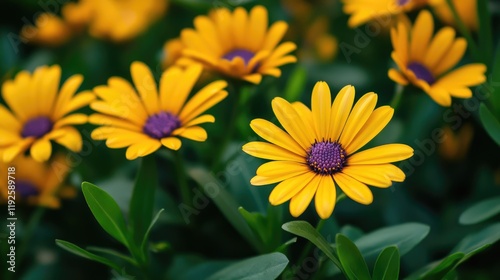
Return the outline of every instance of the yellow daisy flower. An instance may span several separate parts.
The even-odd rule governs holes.
[[[419,14],[413,27],[409,30],[405,25],[401,24],[391,30],[391,36],[393,48],[392,58],[400,70],[390,69],[388,73],[389,77],[398,84],[405,85],[410,83],[422,89],[437,103],[442,106],[451,106],[451,96],[461,98],[472,98],[472,92],[468,87],[479,85],[486,80],[485,74],[486,68],[485,64],[476,63],[465,65],[455,70],[449,71],[462,59],[467,47],[466,39],[460,38],[455,38],[455,30],[450,27],[444,27],[432,38],[434,27],[433,18],[429,11],[424,10]]]
[[[52,152],[51,140],[75,152],[79,152],[82,147],[82,138],[79,132],[72,126],[76,124],[83,124],[87,122],[87,115],[79,113],[71,113],[89,104],[95,97],[93,93],[87,91],[74,95],[84,78],[80,75],[75,75],[66,80],[59,91],[61,68],[57,65],[49,67],[45,66],[38,67],[32,75],[26,71],[22,71],[16,75],[15,79],[6,81],[2,87],[2,96],[10,110],[0,104],[0,136],[0,158],[4,161],[8,162],[12,160],[18,155],[29,149],[32,157],[38,161],[45,161],[49,159]]]
[[[268,11],[262,6],[256,6],[248,13],[243,7],[238,7],[232,12],[225,8],[220,8],[213,11],[210,16],[197,16],[194,21],[195,29],[184,29],[181,34],[182,44],[186,47],[183,51],[183,58],[178,59],[177,64],[183,66],[192,64],[194,59],[209,69],[217,71],[229,76],[241,79],[256,84],[260,83],[262,75],[281,76],[281,71],[277,68],[285,64],[296,62],[296,57],[288,54],[297,48],[293,42],[286,42],[278,45],[289,25],[282,21],[274,23],[268,30]]]
[[[72,31],[69,25],[60,18],[52,14],[48,13],[44,13],[36,18],[35,22],[35,26],[29,25],[25,25],[21,30],[20,36],[26,42],[39,44],[51,46],[56,46],[61,45],[65,43],[70,39],[72,35]]]
[[[361,97],[353,108],[355,89],[351,86],[346,86],[340,91],[332,104],[330,90],[326,82],[317,82],[313,90],[311,100],[311,109],[299,102],[291,104],[279,97],[273,99],[272,108],[284,131],[265,119],[254,119],[250,125],[259,136],[270,142],[251,142],[243,146],[243,151],[255,157],[272,160],[262,165],[257,169],[256,176],[251,179],[251,184],[256,186],[279,183],[270,194],[269,200],[272,205],[279,205],[290,200],[290,213],[295,217],[301,215],[315,196],[315,209],[322,219],[327,219],[332,214],[336,201],[336,184],[350,198],[361,204],[370,204],[373,200],[373,196],[367,184],[377,187],[386,188],[392,185],[392,181],[401,182],[405,179],[405,174],[391,162],[405,160],[413,155],[413,148],[402,144],[388,144],[358,152],[358,150],[370,141],[385,127],[392,117],[394,109],[386,105],[375,109],[378,94],[368,93]]]
[[[467,28],[470,30],[476,31],[478,29],[478,25],[477,0],[469,0],[465,1],[457,0],[452,0],[455,7],[460,18]],[[447,0],[431,0],[430,5],[433,9],[440,20],[449,25],[457,26],[456,25],[453,14],[446,1]]]
[[[385,22],[386,18],[391,18],[416,9],[427,4],[428,0],[342,0],[344,5],[343,8],[344,13],[351,15],[348,21],[348,25],[353,28],[373,20],[380,19]]]
[[[8,164],[0,162],[0,170],[2,170],[0,177],[0,200],[3,204],[8,200],[9,196],[15,196],[16,205],[20,201],[32,205],[42,206],[50,208],[60,208],[60,198],[73,198],[76,194],[76,189],[71,186],[63,184],[64,180],[69,172],[69,167],[64,161],[64,156],[59,155],[54,157],[54,161],[41,163],[34,160],[30,157],[20,155]],[[13,186],[15,186],[14,192],[9,192],[7,168],[15,168],[15,170],[10,176],[15,178]]]
[[[113,77],[108,80],[108,85],[95,87],[94,91],[101,100],[95,101],[89,106],[97,112],[89,117],[89,122],[102,126],[92,132],[91,137],[96,140],[106,140],[106,145],[110,148],[123,148],[127,147],[126,158],[130,160],[148,155],[159,149],[162,145],[173,150],[178,150],[181,146],[180,137],[202,142],[206,140],[207,133],[199,124],[216,121],[212,115],[200,115],[226,97],[227,93],[224,89],[228,84],[224,81],[220,80],[211,83],[200,90],[188,100],[188,96],[199,77],[203,69],[201,65],[193,65],[184,70],[176,67],[169,68],[161,76],[159,90],[150,69],[144,64],[140,62],[134,62],[131,66],[132,78],[139,95],[130,83],[120,77]]]

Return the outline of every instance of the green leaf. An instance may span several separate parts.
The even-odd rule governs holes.
[[[492,27],[491,19],[491,15],[490,11],[488,7],[488,0],[477,0],[477,6],[478,16],[477,18],[479,22],[478,34],[479,40],[479,47],[484,56],[484,62],[488,63],[491,61],[493,52],[493,45],[492,32],[491,25]]]
[[[481,121],[483,125],[483,126],[492,139],[499,145],[500,145],[500,123],[498,119],[494,116],[486,106],[484,103],[481,103],[479,113]]]
[[[283,271],[289,262],[287,258],[284,254],[275,252],[273,253],[262,255],[243,260],[229,266],[211,275],[207,280],[227,280],[238,279],[251,280],[272,279],[276,279]]]
[[[470,207],[461,214],[459,218],[459,223],[465,225],[469,225],[478,223],[483,221],[500,213],[500,197],[496,197],[494,198],[486,199],[477,203]]]
[[[291,74],[285,89],[284,92],[284,98],[290,102],[299,101],[301,95],[304,91],[307,79],[307,73],[305,69],[302,65],[298,64],[297,65],[294,70]]]
[[[371,279],[367,264],[366,263],[358,248],[356,246],[350,239],[345,236],[341,234],[336,234],[336,243],[338,256],[346,275],[348,279],[359,280]]]
[[[86,201],[95,218],[105,231],[118,241],[128,247],[127,233],[125,221],[119,207],[112,197],[106,192],[93,184],[86,182],[82,182],[82,190]]]
[[[137,266],[137,262],[133,259],[128,256],[121,253],[112,249],[97,247],[89,246],[91,247],[87,247],[87,250],[96,252],[110,255],[126,261],[133,265]]]
[[[156,215],[151,222],[143,237],[143,239],[141,243],[141,250],[142,252],[146,252],[146,247],[149,237],[151,231],[154,226],[162,213],[164,210],[165,209],[160,209]]]
[[[408,252],[423,240],[428,234],[430,230],[430,227],[426,225],[417,223],[407,223],[383,228],[367,234],[356,240],[355,243],[368,263],[372,263],[383,249],[389,246],[397,246],[399,250],[399,254],[402,256]]]
[[[488,83],[490,83],[493,88],[491,90],[489,99],[494,109],[493,111],[496,112],[496,116],[500,114],[500,94],[498,94],[498,91],[500,91],[500,87],[498,81],[500,81],[500,43],[498,43],[495,52],[495,56],[493,62],[491,76],[489,79]]]
[[[446,257],[429,271],[420,277],[429,280],[437,280],[441,279],[450,272],[455,269],[459,262],[464,258],[465,254],[461,253],[462,252],[457,252]]]
[[[239,233],[259,251],[262,251],[262,244],[247,223],[238,210],[239,206],[232,196],[223,188],[223,184],[208,171],[203,168],[190,168],[188,171],[189,176],[195,180],[203,189],[206,193],[210,193],[210,197],[214,202],[218,208],[226,218]],[[194,209],[200,211],[204,209]],[[185,219],[190,217],[184,217]]]
[[[335,251],[334,250],[320,233],[311,225],[305,221],[292,221],[282,225],[283,230],[304,238],[308,240],[318,247],[336,266],[342,269],[342,265],[338,259],[335,255]]]
[[[130,203],[129,218],[129,226],[136,246],[140,246],[144,240],[146,232],[150,226],[152,218],[155,199],[155,192],[158,185],[158,177],[155,159],[152,155],[141,159],[141,164],[136,178]]]
[[[121,269],[119,265],[106,258],[96,255],[72,243],[65,241],[56,239],[56,244],[60,247],[67,251],[84,258],[95,261],[99,262],[108,266],[119,272]]]
[[[452,252],[461,252],[465,254],[464,260],[481,251],[492,245],[494,243],[500,240],[500,223],[495,223],[485,228],[479,232],[467,236],[459,242]]]
[[[395,246],[391,246],[384,249],[377,258],[373,272],[372,280],[395,280],[399,279],[400,262],[399,249]]]
[[[354,241],[355,241],[360,238],[364,235],[364,232],[360,229],[356,227],[349,225],[345,225],[340,229],[340,233],[346,236],[350,239]]]

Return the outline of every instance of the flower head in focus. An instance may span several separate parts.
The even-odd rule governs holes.
[[[75,152],[79,152],[82,147],[82,138],[79,131],[72,126],[87,123],[87,115],[73,112],[87,105],[96,97],[92,92],[87,91],[74,95],[84,78],[80,75],[75,75],[66,80],[60,88],[61,68],[57,65],[38,67],[32,75],[26,71],[20,71],[13,80],[6,81],[2,87],[2,96],[10,110],[0,104],[0,136],[0,159],[6,162],[10,162],[18,155],[29,149],[32,157],[38,161],[46,161],[50,158],[52,151],[51,140]]]
[[[194,63],[202,63],[207,69],[214,70],[223,74],[256,84],[260,83],[263,75],[270,75],[278,78],[281,74],[279,67],[285,64],[296,62],[296,57],[289,54],[297,47],[291,42],[279,43],[289,26],[283,21],[276,22],[268,28],[268,11],[262,6],[256,6],[248,13],[243,7],[238,7],[232,12],[225,8],[219,8],[215,10],[208,16],[197,16],[194,21],[195,29],[184,29],[181,34],[182,43],[185,47],[183,51],[183,57],[177,60],[177,64],[183,66],[190,65]]]
[[[392,117],[393,109],[387,105],[375,109],[378,94],[366,93],[353,107],[355,92],[354,87],[346,86],[338,94],[332,104],[330,91],[326,82],[317,82],[314,88],[311,99],[311,109],[299,102],[291,104],[279,97],[272,100],[272,109],[285,131],[265,119],[254,119],[250,125],[259,136],[270,142],[251,142],[243,146],[243,150],[250,155],[272,161],[262,165],[257,169],[256,176],[251,179],[251,184],[258,186],[279,183],[270,194],[269,200],[272,205],[279,205],[290,200],[290,212],[295,218],[303,213],[314,197],[316,211],[323,220],[332,214],[336,201],[336,185],[349,197],[362,204],[370,204],[373,200],[373,195],[367,185],[384,188],[391,186],[393,181],[400,182],[405,179],[405,174],[391,162],[405,160],[413,155],[413,148],[402,144],[387,144],[358,152],[385,127]]]
[[[427,4],[428,0],[342,0],[344,5],[343,8],[344,13],[351,15],[348,21],[348,25],[353,28],[373,20],[377,20],[378,19],[384,22],[389,18],[396,17],[410,11],[414,10]]]
[[[451,97],[464,98],[472,98],[472,90],[468,87],[479,85],[485,81],[486,65],[478,63],[464,65],[454,70],[450,70],[462,59],[467,47],[467,41],[462,38],[455,38],[455,30],[450,27],[443,27],[433,38],[434,26],[432,15],[427,10],[420,12],[413,27],[409,30],[405,25],[401,24],[391,30],[391,37],[394,50],[391,55],[398,68],[389,70],[388,75],[395,82],[402,85],[412,84],[422,89],[437,103],[442,106],[451,106]]]
[[[162,145],[173,150],[178,150],[182,145],[180,137],[202,142],[206,140],[208,134],[199,124],[216,121],[212,115],[200,115],[225,98],[228,94],[224,89],[228,84],[224,81],[215,81],[204,87],[188,99],[189,95],[198,79],[203,69],[201,65],[195,65],[182,69],[175,67],[168,68],[161,76],[158,89],[151,70],[144,64],[140,62],[134,62],[131,66],[131,73],[135,88],[127,81],[118,77],[113,77],[108,80],[108,84],[94,88],[94,92],[100,99],[93,102],[90,107],[97,112],[89,117],[89,121],[100,126],[92,132],[91,137],[96,140],[106,140],[106,145],[110,148],[123,148],[127,147],[126,158],[130,160],[148,155],[159,149]]]
[[[24,202],[30,205],[41,206],[51,208],[60,208],[60,198],[73,198],[76,194],[76,189],[63,183],[69,171],[69,166],[65,161],[65,157],[61,155],[56,155],[52,161],[40,163],[29,157],[21,155],[8,164],[0,161],[0,168],[3,172],[0,175],[1,180],[0,185],[0,201],[5,202],[9,195],[8,176],[7,168],[15,168],[14,172],[9,175],[15,178],[15,193],[16,205],[19,202]]]

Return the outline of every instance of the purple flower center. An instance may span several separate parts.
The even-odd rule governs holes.
[[[409,69],[413,72],[418,79],[426,81],[429,85],[433,84],[435,81],[435,79],[432,73],[423,65],[417,62],[412,62],[406,67]]]
[[[26,122],[21,132],[21,136],[24,138],[31,137],[39,138],[43,136],[52,130],[53,126],[53,124],[49,118],[44,116],[40,116],[40,117],[33,118]]]
[[[38,195],[39,194],[39,190],[37,189],[35,185],[28,181],[24,180],[18,180],[16,183],[16,191],[22,198],[26,198]]]
[[[409,0],[397,0],[397,5],[399,6],[403,6],[407,4],[407,3],[411,1]]]
[[[231,61],[236,57],[241,57],[244,61],[246,66],[254,56],[254,53],[244,49],[236,49],[224,55],[223,58],[228,60]]]
[[[332,142],[329,140],[327,141],[317,142],[312,145],[308,152],[306,157],[306,161],[310,169],[318,174],[323,175],[331,175],[341,171],[347,162],[347,155],[345,151],[342,147],[340,143],[336,142]]]
[[[160,113],[150,116],[143,127],[143,132],[153,138],[160,139],[169,136],[176,129],[180,127],[181,123],[178,117],[168,112],[160,112]]]

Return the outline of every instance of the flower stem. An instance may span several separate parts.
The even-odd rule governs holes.
[[[236,128],[236,123],[240,109],[239,102],[240,104],[242,94],[241,93],[241,89],[243,84],[240,82],[234,82],[232,88],[234,89],[228,94],[232,95],[232,107],[228,122],[225,131],[224,136],[218,149],[214,157],[212,165],[212,170],[215,170],[220,167],[223,156],[228,146]]]
[[[478,61],[482,61],[482,57],[479,51],[479,49],[476,43],[473,39],[470,32],[469,31],[462,20],[461,19],[452,0],[446,0],[447,3],[453,15],[453,17],[456,23],[459,30],[465,38],[467,41],[470,50],[474,58]]]
[[[396,84],[395,91],[392,99],[390,103],[390,107],[391,107],[395,110],[398,108],[402,99],[402,97],[404,90],[404,86],[400,85],[401,84]]]
[[[176,171],[178,178],[178,183],[180,188],[180,192],[182,200],[183,203],[188,206],[191,207],[193,202],[192,199],[192,194],[188,184],[186,173],[186,171],[184,161],[180,152],[178,151],[174,151],[174,158]]]

